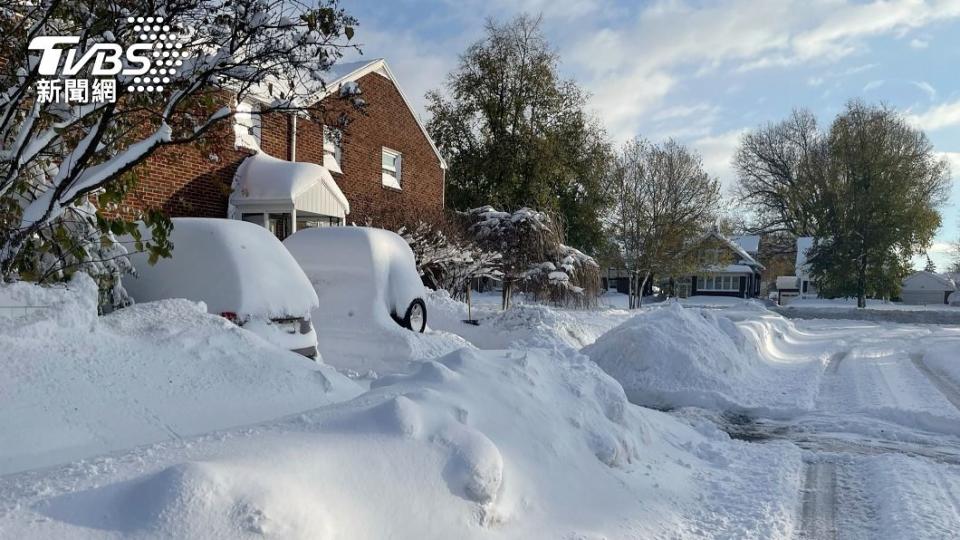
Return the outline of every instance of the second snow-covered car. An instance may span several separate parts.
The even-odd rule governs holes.
[[[310,319],[312,310],[319,305],[318,297],[304,272],[279,240],[264,227],[237,220],[197,218],[174,218],[171,239],[173,244],[172,257],[161,259],[151,266],[145,253],[133,253],[131,259],[138,274],[124,278],[123,285],[135,301],[142,302],[173,298],[182,298],[204,302],[210,313],[221,315],[273,344],[310,357],[317,356],[317,336]]]
[[[387,230],[363,227],[324,227],[300,230],[284,240],[284,244],[299,264],[315,287],[321,303],[320,311],[325,318],[323,323],[355,325],[378,324],[382,325],[395,323],[416,332],[425,332],[427,321],[424,287],[417,271],[413,253],[407,243],[398,235]]]

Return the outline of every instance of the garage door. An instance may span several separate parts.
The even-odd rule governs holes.
[[[901,296],[905,304],[944,304],[944,291],[930,290],[928,291],[903,291]]]

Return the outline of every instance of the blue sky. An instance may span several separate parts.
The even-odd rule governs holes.
[[[424,120],[423,94],[440,86],[466,46],[482,37],[485,18],[505,19],[522,12],[543,15],[543,29],[561,57],[561,71],[592,94],[590,106],[603,121],[613,139],[619,143],[637,134],[656,141],[671,136],[699,150],[709,171],[729,186],[736,183],[729,162],[742,131],[785,118],[794,106],[811,108],[825,126],[853,96],[894,106],[925,130],[939,152],[951,161],[956,179],[949,204],[943,208],[944,224],[930,253],[941,268],[946,264],[948,245],[960,235],[960,0],[843,1],[839,0],[674,0],[642,2],[607,0],[396,0],[392,1],[352,0],[343,4],[360,22],[355,39],[363,45],[364,58],[385,57]]]

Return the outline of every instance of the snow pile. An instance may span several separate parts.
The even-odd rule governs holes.
[[[3,345],[3,389],[0,393],[0,433],[17,435],[0,443],[0,474],[43,466],[137,445],[260,421],[353,397],[361,389],[329,368],[273,346],[220,317],[207,314],[202,305],[179,299],[139,304],[100,318],[96,318],[96,288],[91,279],[80,273],[67,288],[43,288],[22,283],[0,287],[0,298],[31,304],[45,304],[51,308],[18,317],[0,318],[0,341]]]
[[[488,349],[518,348],[579,349],[595,341],[599,336],[626,320],[630,315],[628,311],[616,309],[572,310],[560,309],[540,304],[515,303],[506,311],[499,310],[499,305],[473,305],[473,318],[479,320],[479,327],[462,323],[468,316],[466,304],[452,299],[447,291],[431,291],[426,298],[430,315],[430,323],[432,328],[459,335],[479,348]]]
[[[619,385],[582,355],[553,356],[541,351],[460,351],[421,366],[412,374],[380,378],[369,392],[351,401],[216,437],[143,449],[87,464],[80,472],[71,468],[15,479],[21,492],[16,508],[0,515],[0,528],[12,534],[34,538],[85,536],[191,537],[374,538],[634,538],[714,535],[725,538],[750,529],[759,537],[788,537],[791,531],[800,467],[799,450],[781,444],[752,446],[727,440],[723,434],[702,435],[665,415],[631,406]],[[0,485],[0,506],[9,494]]]
[[[599,338],[595,343],[584,348],[583,352],[621,383],[632,402],[658,408],[693,406],[744,411],[761,409],[786,413],[811,409],[827,353],[816,349],[813,356],[794,355],[790,323],[780,318],[752,313],[739,325],[714,310],[691,309],[674,303],[638,315]],[[758,306],[749,306],[750,311],[762,309]]]
[[[18,334],[24,337],[28,336],[54,338],[65,329],[90,329],[97,321],[97,285],[87,274],[77,272],[73,277],[69,284],[40,287],[28,282],[18,282],[0,285],[0,335]]]

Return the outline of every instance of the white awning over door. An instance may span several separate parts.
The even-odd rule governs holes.
[[[283,212],[300,212],[343,219],[350,211],[349,203],[327,169],[319,164],[282,160],[260,152],[245,159],[240,165],[234,178],[233,191],[230,196],[230,204],[240,213]]]

